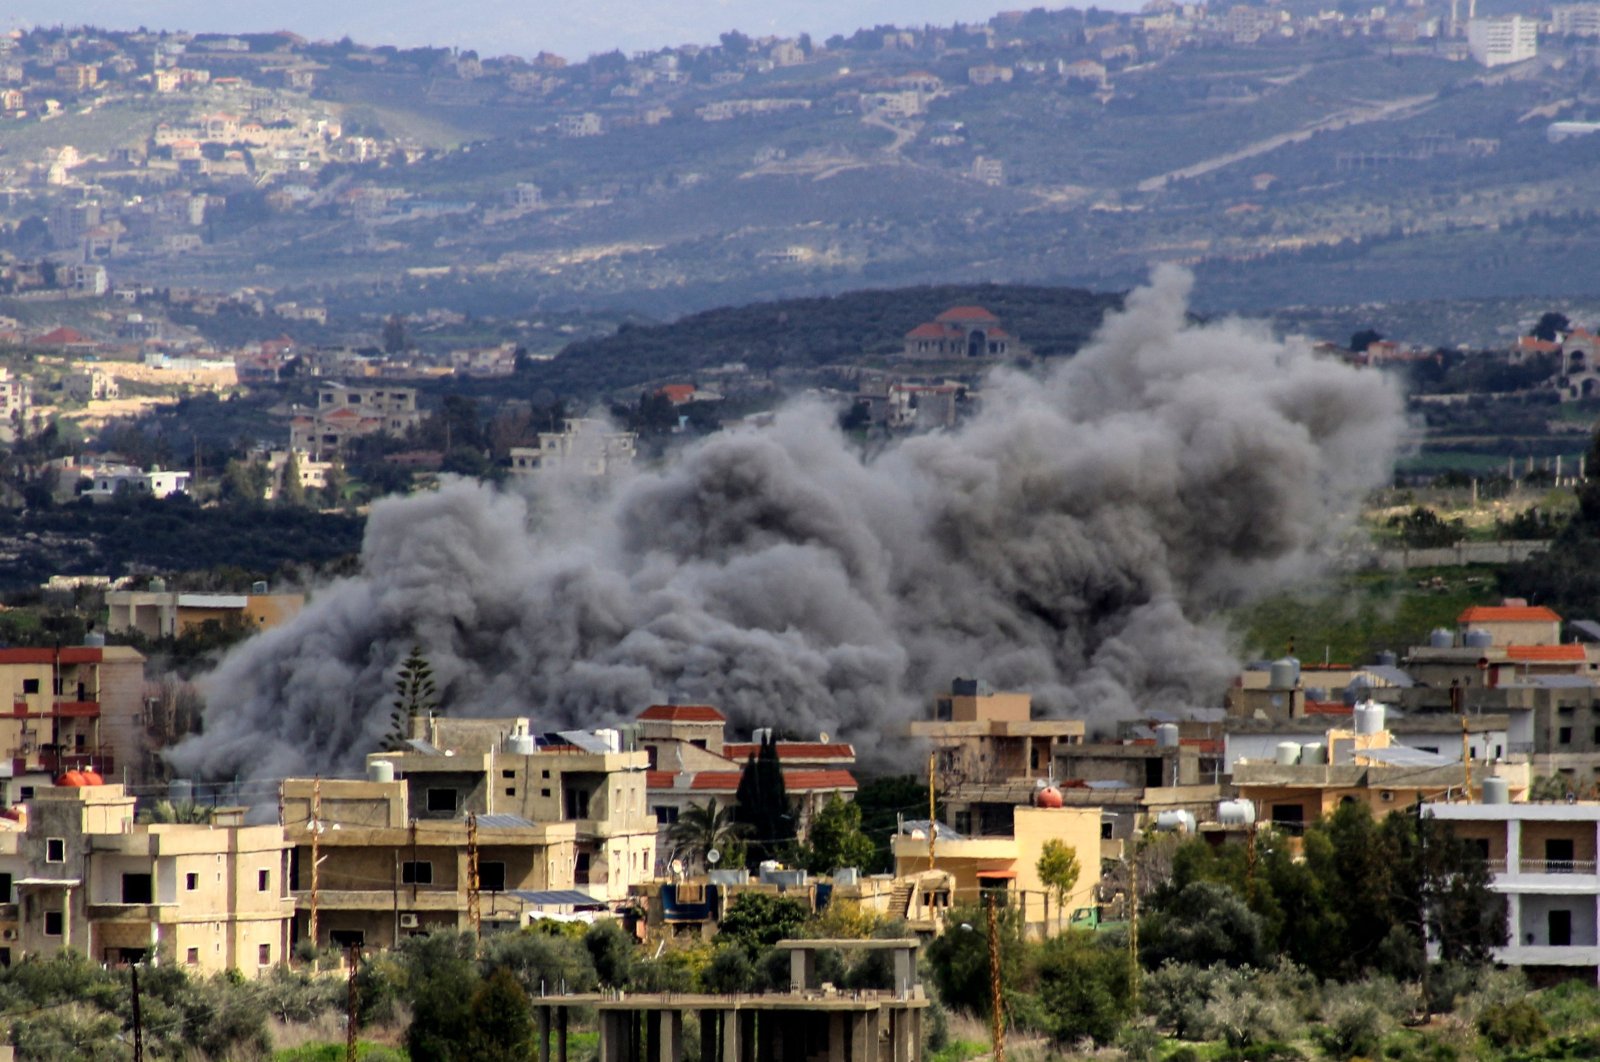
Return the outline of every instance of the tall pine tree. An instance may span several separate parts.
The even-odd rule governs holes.
[[[774,735],[769,731],[764,737],[757,753],[753,754],[744,767],[736,794],[736,819],[748,829],[746,863],[751,870],[757,869],[762,861],[777,858],[792,847],[796,838],[795,816],[787,795]]]

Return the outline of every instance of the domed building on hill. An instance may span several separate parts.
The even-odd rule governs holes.
[[[906,334],[903,357],[917,360],[994,359],[1013,357],[1029,353],[1028,349],[1002,327],[998,317],[986,309],[976,306],[958,306],[941,313],[932,321],[919,325]]]

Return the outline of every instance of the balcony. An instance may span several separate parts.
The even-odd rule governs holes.
[[[1521,859],[1519,867],[1519,874],[1548,875],[1562,874],[1573,875],[1595,875],[1597,865],[1595,860],[1577,860]]]
[[[35,710],[26,702],[14,702],[12,712],[13,717],[23,718],[46,719],[55,717],[64,718],[97,718],[101,715],[99,702],[91,700],[63,700],[57,700],[53,706]]]
[[[10,748],[6,753],[6,758],[23,761],[23,770],[57,774],[72,770],[93,769],[107,778],[114,773],[115,766],[113,757],[108,754],[99,754],[87,749],[61,752],[34,744]]]

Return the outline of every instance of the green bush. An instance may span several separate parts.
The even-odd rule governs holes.
[[[1533,1003],[1524,998],[1512,1002],[1494,1004],[1485,1008],[1478,1016],[1477,1025],[1479,1031],[1491,1044],[1500,1049],[1528,1047],[1541,1042],[1549,1036],[1550,1030],[1543,1016]]]

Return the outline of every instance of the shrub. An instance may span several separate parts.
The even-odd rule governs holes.
[[[1349,1059],[1359,1056],[1370,1057],[1378,1054],[1390,1023],[1389,1016],[1373,1002],[1348,996],[1331,1003],[1325,1014],[1325,1024],[1314,1031],[1313,1036],[1321,1048],[1331,1056],[1338,1059]]]
[[[1483,1009],[1477,1020],[1478,1031],[1492,1044],[1499,1049],[1527,1047],[1540,1042],[1549,1036],[1550,1030],[1539,1010],[1525,998],[1513,1002],[1493,1004]]]
[[[756,971],[745,949],[737,946],[724,946],[716,950],[702,975],[702,982],[707,990],[718,993],[734,993],[751,991],[755,986]]]
[[[1130,1013],[1129,963],[1126,955],[1097,941],[1093,935],[1068,932],[1048,940],[1036,951],[1035,968],[1038,1007],[1044,1029],[1060,1044],[1089,1038],[1098,1043],[1109,1042]]]

